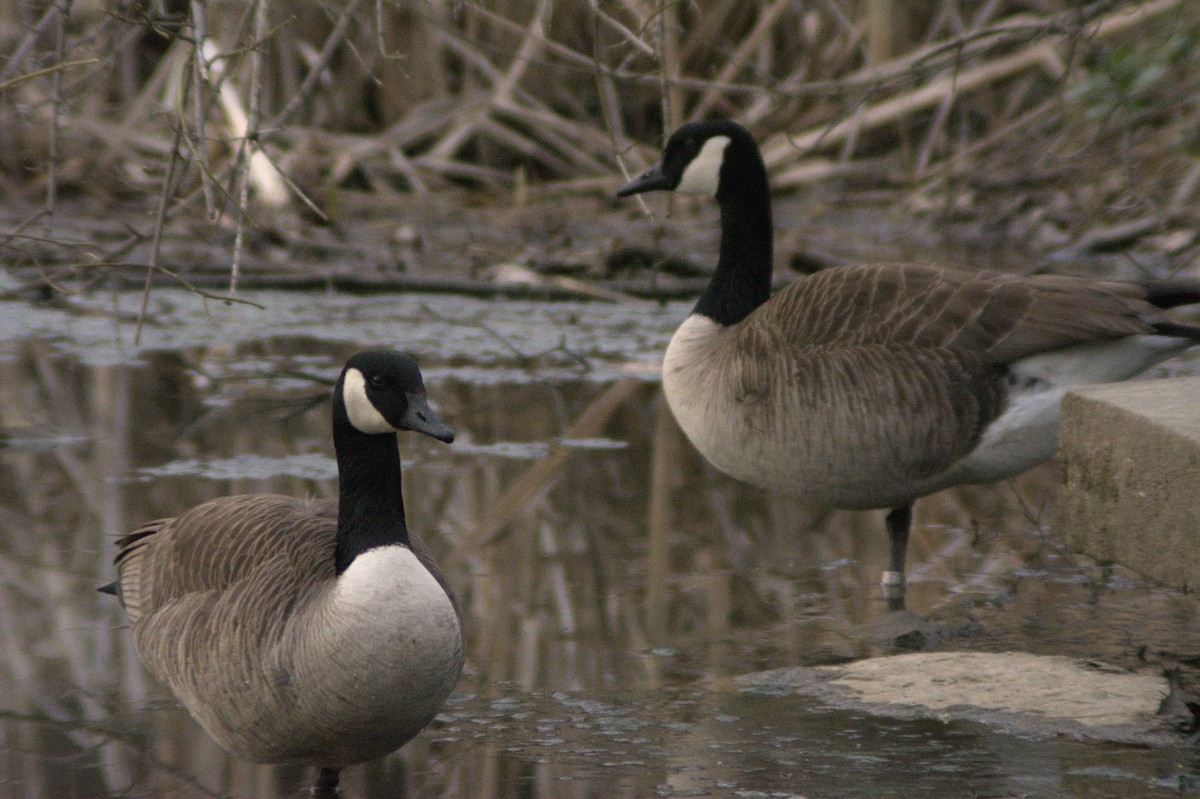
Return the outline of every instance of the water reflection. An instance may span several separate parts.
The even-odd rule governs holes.
[[[424,360],[431,396],[462,442],[446,448],[412,435],[402,442],[411,528],[429,544],[463,603],[468,622],[468,665],[446,714],[400,754],[345,773],[344,790],[349,796],[451,796],[732,795],[739,791],[883,796],[973,792],[1011,794],[1082,790],[1080,795],[1113,796],[1198,765],[1179,753],[1130,752],[1123,758],[1065,742],[1046,748],[964,728],[857,718],[817,711],[798,699],[709,692],[735,674],[785,665],[826,663],[884,651],[871,624],[885,614],[876,584],[886,553],[881,514],[822,511],[730,481],[703,465],[678,432],[655,384],[637,379],[511,379],[463,379],[452,363]],[[354,347],[279,337],[141,356],[139,362],[90,365],[39,340],[24,342],[0,363],[0,757],[0,796],[211,795],[294,795],[308,779],[302,768],[257,768],[225,755],[142,672],[116,604],[94,589],[111,578],[112,540],[144,520],[167,516],[212,497],[245,491],[327,496],[335,493],[325,387],[302,376],[332,378]],[[919,503],[910,552],[910,608],[933,617],[967,616],[974,623],[953,627],[955,647],[1077,654],[1135,666],[1137,649],[1200,650],[1200,615],[1194,600],[1070,556],[1049,529],[1055,473],[1048,466],[1005,487],[955,489]]]

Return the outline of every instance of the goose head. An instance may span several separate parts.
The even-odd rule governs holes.
[[[659,161],[640,176],[618,190],[618,197],[659,190],[718,198],[744,176],[765,174],[757,145],[748,131],[736,123],[725,121],[706,121],[684,125],[672,134]]]
[[[335,389],[335,419],[347,423],[358,432],[369,435],[390,434],[406,430],[422,433],[447,443],[453,442],[454,433],[433,411],[428,403],[421,374],[415,361],[405,354],[389,350],[368,350],[357,354],[348,360]]]

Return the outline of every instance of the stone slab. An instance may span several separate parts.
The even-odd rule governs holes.
[[[1173,745],[1182,740],[1159,713],[1171,689],[1165,677],[1131,672],[1099,661],[1025,653],[931,652],[872,658],[837,666],[779,669],[739,677],[739,689],[794,692],[816,697],[837,708],[859,710],[888,717],[980,722],[1013,734],[1154,745]]]
[[[1117,562],[1163,584],[1184,590],[1200,590],[1200,377],[1076,387],[1065,394],[1059,453],[1063,466],[1063,488],[1059,495],[1057,523],[1071,547],[1101,561]]]

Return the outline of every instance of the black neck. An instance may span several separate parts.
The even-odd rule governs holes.
[[[720,209],[722,231],[718,264],[709,285],[698,301],[693,312],[704,315],[723,325],[731,325],[739,322],[770,297],[773,262],[773,230],[767,176],[760,157],[756,154],[725,166],[717,199]]]
[[[339,474],[339,507],[335,557],[336,573],[340,575],[359,554],[376,547],[394,544],[409,545],[401,487],[401,463],[395,434],[364,434],[351,426],[344,418],[338,421],[335,416],[334,438]]]

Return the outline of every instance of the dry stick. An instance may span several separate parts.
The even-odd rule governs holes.
[[[839,79],[820,81],[808,80],[807,66],[780,80],[773,88],[766,90],[768,94],[790,98],[817,95],[843,95],[852,91],[876,91],[899,82],[910,84],[922,78],[956,66],[961,62],[983,55],[1004,41],[1019,35],[1031,39],[1063,28],[1063,23],[1029,15],[1015,15],[993,26],[951,39],[930,44],[905,54],[887,63],[863,68]],[[772,103],[762,102],[745,114],[744,119],[749,125],[759,121],[776,108]],[[727,93],[745,93],[749,88],[739,84],[730,84],[720,88]],[[1094,10],[1085,11],[1085,22],[1095,17]],[[952,60],[948,65],[940,60],[949,53]],[[833,0],[829,0],[829,11],[835,11]]]
[[[967,158],[980,152],[1001,141],[1014,131],[1023,129],[1037,119],[1060,106],[1061,98],[1052,97],[1014,120],[984,137],[961,149],[934,167],[934,174],[929,175],[924,188],[929,188],[948,179],[954,170]]]
[[[56,208],[58,176],[59,140],[62,99],[62,70],[56,70],[51,73],[51,107],[50,134],[48,146],[47,182],[46,191],[46,208],[52,218]],[[66,21],[73,0],[56,0],[55,6],[59,8],[55,41],[55,60],[59,63],[63,62],[65,53]]]
[[[545,25],[548,21],[554,0],[539,0],[520,46],[503,76],[493,86],[492,94],[487,103],[469,112],[461,122],[449,131],[430,149],[428,156],[435,161],[447,161],[452,158],[464,142],[474,134],[493,107],[511,99],[518,83],[534,59],[538,58],[543,47]]]
[[[593,26],[593,34],[592,38],[595,51],[595,43],[598,37],[598,27],[595,23],[598,19],[619,32],[625,41],[645,54],[654,57],[654,47],[643,40],[639,35],[605,12],[600,8],[598,0],[588,0],[592,12]]]
[[[663,4],[658,10],[657,45],[659,54],[660,74],[662,97],[662,118],[664,122],[663,142],[665,146],[667,136],[682,123],[683,101],[682,90],[675,84],[670,82],[669,78],[677,78],[681,73],[681,64],[679,59],[678,24],[678,6],[671,0],[660,0]]]
[[[447,570],[453,570],[466,555],[498,541],[508,531],[508,526],[518,512],[562,475],[564,463],[577,451],[569,447],[557,446],[544,458],[534,463],[511,484],[500,498],[480,516],[481,521],[466,543],[455,550],[448,559]],[[645,383],[635,379],[623,379],[613,384],[586,408],[562,435],[563,439],[589,438],[596,435],[611,415]]]
[[[514,99],[498,104],[495,109],[497,118],[510,117],[519,120],[528,128],[530,136],[540,142],[540,147],[560,153],[574,165],[574,169],[564,169],[563,174],[581,173],[606,174],[611,170],[611,164],[592,153],[607,152],[607,136],[593,127],[577,123],[560,115],[536,102],[519,102]],[[537,157],[550,158],[548,154],[538,153]]]
[[[966,92],[1012,75],[1036,65],[1041,65],[1056,74],[1063,69],[1054,49],[1067,38],[1061,35],[1054,41],[1041,41],[1007,56],[934,82],[867,108],[862,121],[864,129],[872,129],[895,121],[908,114],[940,103],[946,95],[955,92]],[[853,133],[853,120],[843,120],[833,125],[808,130],[796,137],[774,137],[763,149],[764,159],[771,168],[794,159],[796,150],[806,151],[843,142]],[[1158,0],[1141,5],[1133,12],[1117,12],[1101,19],[1091,34],[1097,38],[1124,31],[1179,6],[1183,0]],[[775,180],[776,185],[788,185],[787,173]]]
[[[222,294],[207,291],[199,287],[177,272],[158,263],[155,267],[156,271],[168,277],[181,285],[188,291],[204,299],[222,302],[227,305],[237,304],[249,306],[259,310],[265,310],[266,306],[254,301],[232,295]],[[114,266],[122,266],[122,264],[114,264]]]
[[[286,186],[278,171],[257,143],[257,119],[254,108],[256,95],[252,77],[250,110],[243,108],[238,92],[223,63],[215,43],[210,39],[200,44],[200,56],[211,74],[216,77],[215,91],[232,137],[238,140],[237,167],[230,178],[245,177],[258,191],[260,197],[267,206],[277,208],[286,204],[288,197]],[[254,4],[255,33],[266,34],[264,16],[256,12],[264,7],[267,0]],[[257,44],[264,40],[258,38],[251,52],[251,62],[262,56]],[[248,166],[242,167],[247,160]]]
[[[34,211],[25,219],[19,223],[17,227],[3,235],[0,239],[0,248],[7,247],[11,241],[21,235],[22,231],[31,226],[49,212],[45,208],[41,208]]]
[[[953,88],[943,99],[939,106],[934,118],[930,124],[929,128],[914,168],[914,174],[919,177],[923,173],[932,157],[938,136],[943,131],[951,109],[958,96],[957,89]]]
[[[511,98],[497,97],[493,110],[514,116],[524,121],[534,136],[538,137],[543,143],[560,151],[574,159],[582,170],[607,171],[607,166],[591,155],[583,145],[591,143],[597,152],[607,152],[608,136],[603,131],[566,118],[546,107],[544,103],[518,86],[514,87]],[[494,85],[504,79],[502,73],[463,37],[452,31],[440,29],[441,43],[469,63],[486,79]],[[415,126],[403,123],[409,127],[420,127],[427,133],[443,125],[440,114],[433,123]],[[428,116],[418,108],[410,112],[408,116]],[[384,136],[394,145],[399,143],[394,135],[390,134]],[[408,140],[413,141],[424,136],[412,135]],[[546,46],[552,43],[543,38],[541,43]],[[571,146],[577,142],[582,146]]]
[[[327,38],[321,52],[296,93],[283,109],[272,118],[266,127],[270,130],[280,129],[307,98],[317,84],[339,46],[345,38],[356,13],[365,0],[349,0],[342,14]]]
[[[255,23],[254,46],[251,53],[250,99],[245,131],[240,147],[242,151],[238,160],[243,166],[239,189],[238,213],[230,277],[229,294],[236,294],[237,285],[244,248],[245,230],[248,214],[249,187],[257,161],[265,160],[265,156],[251,143],[257,136],[261,90],[262,47],[266,36],[269,20],[269,0],[257,0]],[[267,180],[262,182],[262,188],[274,185],[274,181]],[[268,167],[273,173],[274,167],[268,161]],[[286,201],[286,191],[282,197]],[[269,201],[275,203],[278,198]]]
[[[55,2],[44,11],[42,16],[29,31],[21,43],[9,58],[4,66],[0,71],[0,82],[6,81],[24,61],[30,50],[63,10],[60,2]]]
[[[592,33],[594,74],[597,85],[597,94],[600,100],[602,118],[608,135],[611,152],[626,183],[631,179],[631,174],[625,162],[624,154],[629,150],[628,146],[623,147],[618,143],[626,141],[620,109],[620,104],[615,85],[609,72],[603,68],[600,57],[600,35],[595,21],[597,17],[593,14],[593,29]],[[645,193],[634,195],[642,213],[649,217],[653,217],[653,213],[646,200]],[[598,4],[593,0],[593,8]]]
[[[196,45],[191,52],[191,73],[193,88],[192,93],[195,136],[198,142],[198,146],[192,144],[191,137],[186,137],[195,162],[199,168],[207,218],[211,222],[216,220],[218,213],[214,191],[215,182],[212,178],[207,156],[206,137],[206,115],[204,106],[203,77],[205,66],[202,61],[202,54],[199,43],[207,40],[205,9],[205,0],[191,0],[191,10],[193,37]],[[182,124],[182,112],[180,118]]]
[[[843,96],[852,91],[878,90],[884,85],[903,79],[908,83],[939,72],[970,57],[982,55],[1007,39],[1020,35],[1031,38],[1064,28],[1064,24],[1029,15],[1018,15],[988,28],[950,40],[936,43],[911,52],[884,65],[862,69],[844,78],[820,81],[808,80],[806,70],[795,73],[768,87],[760,84],[726,83],[679,76],[664,78],[660,69],[649,74],[601,66],[605,75],[615,80],[633,83],[653,82],[658,85],[703,91],[713,90],[736,95],[770,95],[792,99],[802,96]],[[593,57],[575,51],[557,42],[545,39],[542,44],[547,50],[563,58],[568,65],[591,72],[596,68]],[[499,26],[518,31],[523,30],[511,21],[476,4],[475,9]],[[1070,17],[1088,22],[1097,15],[1096,7],[1110,7],[1112,3],[1098,4]],[[752,123],[774,108],[768,103],[761,111],[745,116],[746,121]],[[950,64],[942,64],[937,58],[949,52],[954,57]],[[833,0],[828,0],[831,12],[838,10]],[[849,33],[854,34],[853,24],[845,20]],[[639,9],[629,6],[631,13],[637,13]],[[642,27],[650,27],[644,19]],[[468,56],[478,58],[477,52]]]
[[[176,128],[175,140],[168,161],[168,167],[160,198],[144,286],[135,332],[134,345],[139,346],[151,288],[153,272],[157,268],[161,247],[162,234],[166,224],[167,216],[168,199],[173,190],[174,177],[182,133],[182,125]]]
[[[896,21],[894,11],[893,0],[866,0],[863,24],[866,30],[865,45],[869,64],[878,64],[891,59],[895,45]]]
[[[708,80],[676,76],[665,81],[670,86],[701,91],[716,89],[729,94],[746,94],[781,93],[758,84],[721,84]],[[579,52],[552,40],[543,38],[541,43],[547,51],[564,59],[566,66],[590,72],[596,68],[593,57]],[[652,82],[661,87],[663,83],[661,71],[657,70],[652,74],[640,73],[601,65],[601,69],[607,77],[624,82],[639,83]],[[828,81],[823,83],[806,84],[798,89],[799,93],[818,94],[827,93],[844,94],[845,90],[838,81]],[[519,33],[524,31],[520,26],[488,9],[477,5],[472,7],[499,26]],[[462,54],[469,60],[476,61],[482,57],[476,52]],[[451,33],[443,30],[443,34]]]
[[[861,130],[871,130],[896,121],[910,114],[942,102],[946,96],[959,92],[964,93],[1040,64],[1050,70],[1059,66],[1049,43],[1039,43],[1009,56],[934,82],[913,91],[862,109],[862,113],[835,123],[808,130],[796,137],[774,137],[763,149],[764,159],[770,168],[795,159],[796,150],[806,154],[819,148],[847,142]],[[778,186],[790,185],[791,173],[784,173],[773,181]]]
[[[742,0],[711,0],[705,3],[703,13],[697,17],[688,31],[680,52],[680,61],[685,64],[695,63],[699,53],[704,49],[722,45],[730,39],[730,34],[735,28],[736,19],[731,21],[730,17],[740,11],[744,12],[749,8],[757,8],[761,3],[746,3]],[[704,59],[701,63],[707,64],[710,59]]]
[[[98,63],[100,58],[90,58],[56,64],[56,65],[40,69],[11,78],[0,83],[0,91],[4,91],[22,82],[37,78],[50,73],[59,72],[74,68]]]
[[[715,80],[722,83],[731,81],[747,61],[755,48],[772,33],[775,23],[781,15],[790,5],[790,0],[776,0],[761,13],[753,29],[739,44],[732,55],[728,58]],[[703,120],[720,98],[720,94],[714,89],[710,89],[702,97],[690,115],[690,121]]]

